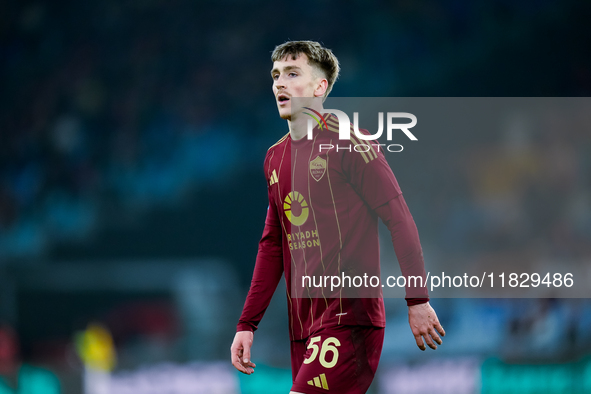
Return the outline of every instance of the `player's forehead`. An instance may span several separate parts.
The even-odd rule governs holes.
[[[272,73],[284,71],[284,70],[298,68],[304,71],[312,71],[312,66],[308,62],[308,58],[306,54],[300,53],[294,59],[294,55],[290,54],[287,55],[281,59],[273,62]]]

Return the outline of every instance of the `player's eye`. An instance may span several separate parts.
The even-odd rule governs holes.
[[[289,73],[289,75],[290,77],[297,76],[297,73],[293,72]]]
[[[278,74],[273,74],[272,76],[273,80],[277,80],[278,78]]]

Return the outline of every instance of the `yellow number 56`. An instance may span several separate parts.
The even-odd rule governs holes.
[[[312,348],[312,354],[309,358],[304,360],[304,364],[308,364],[314,361],[318,355],[320,350],[320,355],[319,360],[321,365],[325,368],[331,368],[335,366],[338,360],[339,353],[337,347],[341,345],[340,341],[334,337],[330,337],[324,340],[320,349],[316,343],[321,341],[321,337],[317,336],[310,339],[308,349]],[[332,352],[333,354],[332,360],[329,362],[326,361],[326,352]]]

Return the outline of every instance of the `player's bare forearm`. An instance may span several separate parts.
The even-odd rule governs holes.
[[[254,335],[252,331],[240,331],[236,333],[233,343],[231,346],[231,359],[232,363],[237,370],[241,372],[249,375],[253,373],[256,366],[251,360],[251,349]]]
[[[423,351],[426,349],[425,342],[431,348],[435,350],[437,347],[436,343],[441,346],[442,340],[440,336],[445,336],[445,331],[441,325],[435,312],[428,302],[416,305],[409,306],[409,321],[410,327],[418,347]]]

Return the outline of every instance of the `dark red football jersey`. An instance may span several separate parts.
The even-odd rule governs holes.
[[[268,150],[264,165],[268,186],[269,207],[251,286],[237,329],[256,329],[283,272],[286,280],[291,340],[303,339],[322,328],[339,325],[385,326],[385,312],[380,289],[362,287],[359,293],[330,288],[330,281],[319,287],[311,286],[303,277],[321,280],[320,276],[341,276],[379,275],[378,207],[385,207],[392,199],[402,198],[399,186],[383,154],[367,141],[361,141],[352,131],[350,141],[339,140],[337,117],[330,115],[326,117],[328,128],[314,128],[313,139],[305,138],[295,141],[287,134]],[[424,274],[424,266],[417,235],[412,234],[415,253],[409,254],[410,264]],[[371,291],[364,294],[363,289]]]

